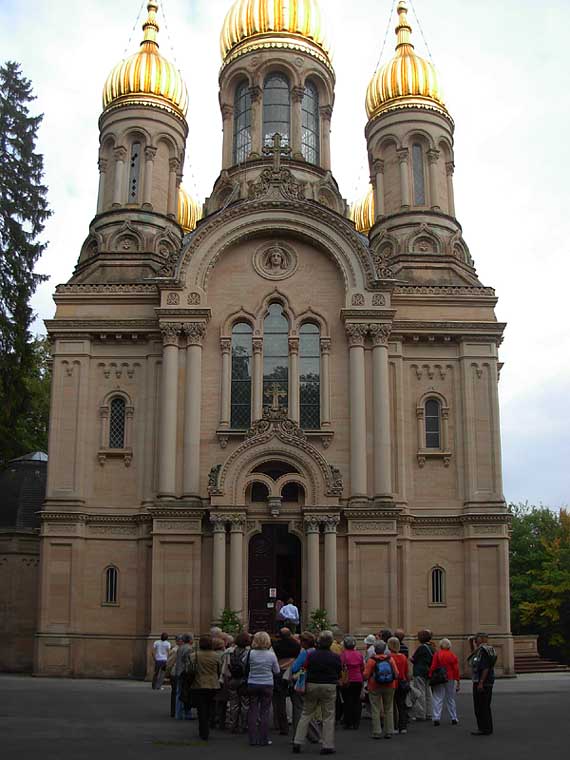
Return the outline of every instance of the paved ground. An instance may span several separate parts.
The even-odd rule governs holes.
[[[0,757],[7,760],[141,760],[177,760],[194,756],[201,760],[249,757],[252,753],[275,759],[290,756],[288,739],[276,735],[272,748],[250,748],[244,738],[215,731],[207,744],[196,739],[196,722],[177,722],[168,718],[170,691],[153,692],[148,683],[117,681],[77,681],[8,676],[0,677]],[[369,739],[370,721],[364,721],[359,733],[337,731],[337,752],[341,757],[362,759],[373,758],[440,760],[451,758],[491,760],[567,760],[570,756],[570,674],[523,676],[496,684],[494,710],[497,732],[491,737],[473,738],[469,732],[474,728],[468,682],[462,683],[463,691],[459,698],[460,724],[457,728],[445,723],[438,729],[429,724],[414,723],[408,736],[397,736],[390,742]],[[318,749],[309,744],[303,755],[307,757],[318,757]]]

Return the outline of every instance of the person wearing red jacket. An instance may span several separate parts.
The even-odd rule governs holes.
[[[451,642],[445,638],[440,641],[440,647],[434,656],[428,673],[430,680],[437,669],[445,672],[448,682],[432,685],[433,711],[433,723],[435,727],[440,725],[444,702],[453,726],[458,724],[458,718],[455,697],[455,693],[460,691],[460,678],[458,657],[451,651]]]

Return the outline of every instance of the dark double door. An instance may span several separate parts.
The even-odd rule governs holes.
[[[249,547],[248,587],[249,632],[262,630],[273,632],[275,628],[275,603],[277,598],[287,602],[288,597],[293,597],[297,606],[301,608],[301,543],[297,537],[289,533],[286,525],[263,525],[261,533],[251,538]],[[276,590],[277,597],[271,593],[272,589]]]

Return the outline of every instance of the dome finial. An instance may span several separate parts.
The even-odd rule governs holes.
[[[404,46],[414,47],[411,40],[411,36],[412,28],[409,23],[407,15],[408,11],[407,3],[403,0],[400,0],[397,9],[399,17],[398,27],[396,27],[397,41],[396,50],[400,49]]]
[[[144,37],[141,45],[145,45],[145,43],[150,43],[155,45],[158,47],[157,37],[160,28],[158,24],[156,15],[158,10],[158,2],[150,0],[147,5],[148,16],[143,25]]]

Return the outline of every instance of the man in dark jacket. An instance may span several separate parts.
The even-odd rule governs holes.
[[[479,730],[472,732],[472,735],[477,736],[491,735],[493,731],[493,721],[491,709],[492,695],[495,678],[494,666],[496,661],[496,654],[494,648],[488,645],[488,635],[481,632],[470,638],[471,654],[468,659],[472,669],[473,693],[474,710]]]
[[[275,677],[275,683],[273,693],[273,702],[274,724],[280,734],[286,736],[289,730],[286,706],[289,684],[282,678],[285,672],[297,657],[300,651],[300,644],[293,636],[289,628],[281,628],[276,639],[273,641],[273,649],[278,660],[280,669],[280,675]]]

